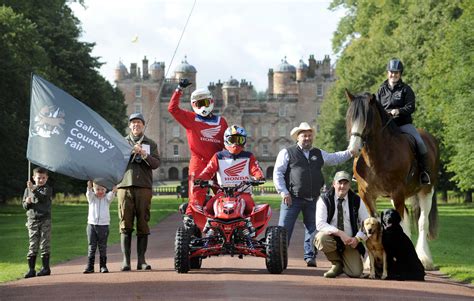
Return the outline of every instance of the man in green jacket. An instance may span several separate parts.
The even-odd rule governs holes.
[[[126,171],[121,183],[119,183],[117,192],[119,211],[121,242],[121,246],[123,257],[122,271],[130,271],[131,238],[133,230],[134,220],[136,217],[137,241],[137,270],[150,270],[151,266],[146,263],[145,257],[150,231],[148,224],[150,217],[150,212],[152,193],[152,187],[153,181],[152,170],[158,168],[160,164],[160,158],[156,143],[152,140],[144,135],[145,121],[143,115],[139,113],[130,114],[129,121],[130,134],[126,138],[133,148]]]

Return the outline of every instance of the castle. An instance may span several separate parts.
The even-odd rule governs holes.
[[[251,83],[242,78],[240,82],[232,77],[226,82],[209,83],[208,88],[213,95],[215,103],[214,112],[225,117],[229,125],[236,124],[243,126],[248,132],[246,149],[254,153],[261,165],[267,179],[272,177],[274,163],[279,150],[293,144],[289,133],[291,129],[304,121],[314,125],[319,132],[318,118],[324,95],[334,80],[334,72],[327,54],[322,61],[316,61],[313,55],[309,55],[308,65],[301,59],[296,67],[288,63],[285,57],[277,67],[268,71],[268,88],[264,98],[259,98]],[[146,57],[142,61],[142,69],[135,63],[131,63],[129,71],[122,62],[118,63],[115,72],[115,82],[124,95],[127,106],[127,114],[142,112],[148,122],[145,134],[156,141],[161,155],[161,165],[154,175],[155,181],[180,180],[187,177],[190,154],[184,128],[181,127],[167,111],[168,104],[180,78],[187,78],[194,84],[184,91],[180,105],[183,109],[192,110],[189,99],[191,92],[196,89],[196,68],[187,62],[186,57],[176,68],[172,77],[165,78],[165,62],[155,62],[150,65]],[[161,84],[162,89],[158,98]]]

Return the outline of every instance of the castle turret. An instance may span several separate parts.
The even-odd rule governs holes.
[[[151,79],[154,81],[158,81],[163,79],[164,77],[164,63],[159,63],[155,61],[150,67],[151,73]]]
[[[223,84],[222,88],[224,104],[224,108],[230,104],[234,104],[234,105],[239,103],[239,81],[235,79],[231,76],[231,78]]]
[[[295,82],[296,68],[292,65],[288,63],[285,57],[277,67],[274,73],[274,82],[273,80],[274,88],[274,94],[282,94],[295,93]]]
[[[128,72],[124,64],[123,64],[120,60],[115,69],[115,81],[119,81],[123,80],[128,76]]]
[[[300,59],[298,66],[296,70],[296,80],[299,81],[305,81],[306,79],[306,75],[308,70],[308,66],[306,65],[302,59]]]

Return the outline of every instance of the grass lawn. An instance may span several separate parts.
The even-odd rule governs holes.
[[[438,238],[430,242],[430,247],[435,265],[439,267],[440,271],[450,277],[463,282],[474,284],[474,258],[473,254],[474,246],[474,236],[471,231],[474,229],[474,204],[469,204],[452,203],[446,204],[442,203],[438,205],[439,217],[438,234]],[[273,196],[256,196],[256,202],[263,203],[269,203],[273,209],[278,209],[280,205],[280,198]],[[378,211],[391,208],[390,202],[380,202],[378,205]],[[412,239],[416,245],[417,234],[413,231]],[[416,228],[412,225],[412,231]]]
[[[474,284],[474,257],[472,253],[474,246],[474,237],[470,231],[474,226],[474,206],[463,204],[439,204],[439,239],[430,242],[431,249],[434,261],[443,273],[455,279],[469,283]],[[25,212],[20,205],[5,205],[0,207],[0,247],[0,282],[8,281],[21,278],[27,269],[26,256],[28,245],[27,231],[25,226],[26,218]],[[80,256],[85,256],[87,252],[87,240],[85,231],[87,219],[87,204],[83,202],[78,204],[53,204],[52,239],[52,265],[61,262]],[[150,225],[154,225],[170,214],[176,212],[180,201],[173,197],[160,196],[152,199],[152,211]],[[111,205],[111,219],[109,244],[117,243],[119,240],[117,212],[117,204],[115,200]],[[280,198],[275,195],[255,196],[256,202],[270,204],[274,210],[279,210]],[[378,204],[379,210],[389,208],[390,204],[386,201]],[[416,235],[412,238],[416,240]]]
[[[78,204],[53,204],[52,213],[51,265],[66,261],[79,256],[87,256],[87,240],[86,231],[88,207],[87,203],[83,202]],[[22,278],[27,269],[26,255],[28,250],[28,236],[26,226],[26,214],[21,205],[2,205],[0,208],[0,228],[1,230],[0,241],[0,282]],[[180,203],[179,199],[168,197],[154,197],[152,201],[151,218],[150,225],[155,225],[161,220],[170,214],[177,212],[177,208]],[[111,220],[108,244],[113,244],[119,242],[117,200],[115,199],[110,207]],[[41,264],[41,259],[37,259],[37,271]]]

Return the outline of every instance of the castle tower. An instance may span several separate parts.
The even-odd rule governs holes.
[[[306,79],[306,75],[308,68],[308,67],[301,58],[298,65],[298,66],[296,70],[296,80],[299,81],[305,81]]]
[[[295,84],[296,74],[296,68],[292,65],[288,63],[285,57],[277,67],[274,72],[274,79],[273,83],[274,89],[274,94],[288,94],[295,93],[296,88]]]
[[[155,61],[151,66],[150,64],[151,75],[151,79],[154,81],[159,81],[163,79],[164,77],[164,63],[159,63]]]
[[[125,66],[120,60],[115,69],[115,81],[120,81],[124,79],[128,76],[128,71]]]
[[[235,105],[239,103],[240,98],[239,97],[239,82],[231,76],[231,78],[223,84],[222,89],[224,104],[223,102],[224,107],[226,107],[231,104]]]
[[[191,65],[187,62],[187,58],[186,55],[183,61],[181,61],[181,64],[177,66],[174,72],[175,73],[174,78],[178,81],[183,78],[187,78],[191,83],[195,84],[196,82],[196,75],[197,71],[195,67]]]

